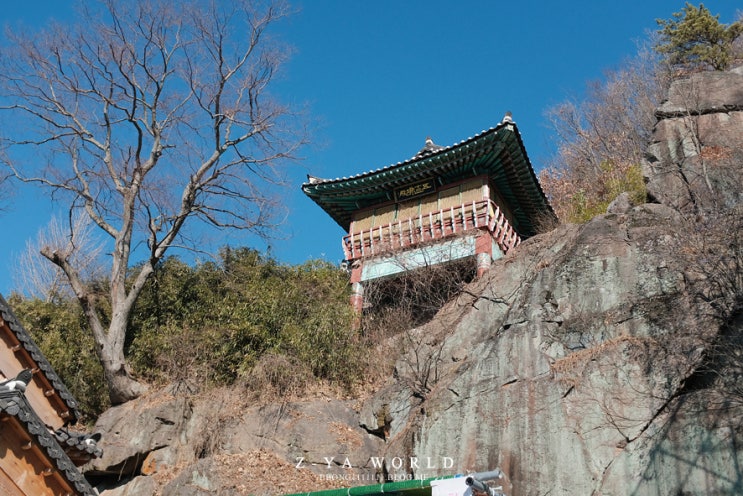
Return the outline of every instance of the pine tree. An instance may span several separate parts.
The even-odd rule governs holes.
[[[696,69],[710,67],[716,70],[726,70],[732,61],[732,46],[737,37],[743,33],[743,22],[738,21],[728,26],[719,22],[719,15],[713,16],[707,8],[701,3],[698,8],[687,2],[682,11],[673,14],[673,19],[667,20],[658,19],[660,41],[656,48],[659,52],[668,56],[668,60],[672,65]]]

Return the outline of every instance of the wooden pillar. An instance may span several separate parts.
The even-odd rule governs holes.
[[[492,239],[487,230],[481,230],[475,241],[476,265],[477,263],[476,277],[478,278],[485,274],[490,268],[492,261]]]
[[[363,285],[359,282],[355,282],[357,283],[352,283],[351,295],[350,299],[351,305],[354,310],[357,314],[361,314],[363,309],[363,296],[364,290]]]
[[[361,261],[357,261],[352,264],[350,283],[351,281],[351,291],[352,289],[350,300],[351,305],[355,312],[360,316],[363,309],[363,302],[364,288],[361,282],[362,270],[362,265]]]

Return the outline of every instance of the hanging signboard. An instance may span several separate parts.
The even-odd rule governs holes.
[[[395,190],[395,196],[398,201],[403,201],[434,192],[436,188],[434,179],[429,180],[411,185]]]

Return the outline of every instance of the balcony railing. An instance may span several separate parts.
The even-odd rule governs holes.
[[[343,237],[343,244],[346,260],[354,260],[411,248],[424,243],[449,237],[462,235],[468,231],[487,229],[505,254],[520,243],[521,239],[507,220],[498,206],[492,200],[479,200],[406,219],[400,219],[390,223],[351,233]]]

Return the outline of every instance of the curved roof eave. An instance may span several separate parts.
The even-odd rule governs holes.
[[[515,123],[502,123],[497,126],[481,132],[471,137],[453,145],[442,147],[438,150],[422,156],[416,155],[407,160],[376,169],[357,174],[353,176],[330,179],[324,179],[313,177],[309,178],[307,182],[302,185],[302,189],[309,194],[313,191],[331,191],[339,188],[352,186],[356,182],[372,181],[377,178],[383,178],[395,174],[399,175],[416,169],[416,166],[423,167],[430,162],[445,160],[452,157],[456,153],[466,152],[471,145],[479,140],[497,134],[498,130],[511,126],[516,130]]]
[[[63,400],[72,416],[70,423],[75,423],[80,417],[80,413],[78,409],[78,403],[56,373],[51,365],[28,333],[14,314],[5,299],[0,294],[0,315],[10,329],[26,351],[37,365],[58,395]]]
[[[54,436],[43,422],[36,414],[26,399],[24,395],[17,391],[1,391],[0,396],[0,413],[16,418],[19,423],[37,445],[41,454],[50,461],[62,477],[79,495],[90,496],[99,494],[90,484],[57,442]]]
[[[497,177],[496,182],[512,203],[527,231],[521,234],[531,235],[533,230],[531,219],[536,212],[545,210],[554,214],[540,185],[528,157],[516,125],[511,121],[505,121],[489,129],[451,146],[440,147],[423,155],[419,154],[407,160],[352,176],[332,179],[324,179],[308,176],[308,181],[302,185],[303,191],[335,220],[344,230],[349,229],[352,211],[382,201],[386,195],[389,201],[390,189],[434,177],[461,174],[463,170],[472,169],[473,175],[486,173],[492,177]],[[509,163],[507,168],[504,161]]]

